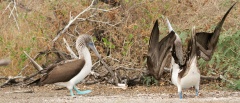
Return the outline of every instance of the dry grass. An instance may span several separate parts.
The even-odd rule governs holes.
[[[191,0],[180,1],[180,0],[122,0],[123,4],[119,8],[109,12],[104,12],[98,11],[97,15],[93,19],[101,21],[105,21],[113,24],[121,22],[119,25],[113,27],[102,23],[98,23],[87,21],[75,23],[68,31],[69,34],[78,35],[74,30],[75,27],[81,33],[86,33],[93,35],[94,33],[94,29],[100,29],[104,30],[104,34],[99,34],[101,38],[104,38],[112,44],[107,44],[102,39],[98,40],[96,38],[96,45],[101,55],[105,56],[109,53],[111,57],[119,60],[121,62],[112,62],[111,58],[107,62],[114,67],[122,65],[131,68],[144,68],[146,64],[143,57],[147,52],[149,38],[153,23],[157,19],[159,19],[161,32],[165,35],[167,34],[167,28],[164,17],[168,17],[177,33],[184,39],[187,38],[192,26],[196,26],[197,31],[212,31],[216,24],[217,24],[228,9],[236,0]],[[51,48],[52,39],[56,36],[57,32],[63,28],[68,23],[70,12],[74,16],[81,12],[90,4],[90,0],[82,0],[78,1],[74,0],[67,1],[63,0],[53,0],[49,1],[35,0],[17,0],[17,13],[18,15],[17,20],[20,29],[18,30],[12,17],[9,18],[10,10],[4,10],[7,6],[9,2],[4,0],[0,4],[1,13],[0,18],[0,34],[0,53],[1,58],[9,57],[12,61],[11,65],[5,67],[1,67],[0,74],[2,76],[15,75],[29,62],[23,52],[26,51],[33,57],[40,51],[46,50]],[[224,23],[221,36],[234,34],[240,29],[239,24],[240,26],[239,20],[240,4],[238,3],[231,12]],[[56,49],[67,52],[61,38],[66,37],[70,44],[74,45],[75,38],[72,38],[66,33],[58,39]],[[45,64],[50,62],[43,56],[37,60],[41,64]],[[23,75],[29,74],[34,70],[32,66],[29,66],[25,71]],[[97,7],[106,9],[110,8],[107,4],[99,3]],[[88,17],[94,12],[88,12],[81,16],[82,19]],[[111,51],[109,52],[109,47],[111,48]],[[114,47],[109,46],[113,44]]]

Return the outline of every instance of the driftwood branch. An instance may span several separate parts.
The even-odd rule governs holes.
[[[210,80],[221,80],[220,76],[219,76],[214,77],[206,76],[201,75],[201,79]]]
[[[39,72],[34,73],[29,76],[27,76],[27,77],[22,80],[25,81],[26,81],[36,76],[41,73],[41,71],[37,71]]]
[[[132,70],[144,72],[148,72],[147,71],[142,69],[136,68],[132,68],[121,66],[118,67],[114,69],[116,70],[121,69],[128,70]]]
[[[39,71],[43,70],[43,69],[38,63],[33,60],[35,59],[32,59],[24,50],[25,55],[30,59],[36,69]]]
[[[113,77],[115,85],[116,84],[118,84],[119,83],[118,78],[116,74],[117,73],[114,73],[110,67],[101,59],[100,60],[101,62],[106,68],[110,73],[111,75],[111,77]]]
[[[18,76],[21,76],[23,71],[29,66],[29,63],[31,63],[31,61],[29,61],[28,64],[26,64],[21,70],[18,74]],[[35,55],[33,59],[34,59],[34,60],[38,58],[42,53],[37,53],[39,54]]]
[[[17,91],[9,92],[4,92],[7,93],[34,93],[34,91],[32,90],[25,90],[21,91]]]
[[[9,77],[1,76],[0,75],[0,79],[4,79],[7,80],[8,78]]]
[[[11,63],[11,60],[9,59],[3,59],[1,60],[0,61],[0,66],[5,66]]]
[[[1,88],[8,84],[15,83],[16,83],[16,79],[22,79],[26,78],[22,76],[18,76],[12,77],[13,76],[9,76],[5,79],[7,79],[7,81],[1,85],[0,84],[0,88]]]

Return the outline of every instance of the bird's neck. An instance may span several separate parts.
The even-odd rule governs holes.
[[[91,65],[92,67],[91,55],[87,47],[82,47],[81,50],[78,51],[79,57],[79,59],[84,59],[86,64]]]

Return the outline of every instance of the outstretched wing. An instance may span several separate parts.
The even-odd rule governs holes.
[[[159,36],[158,21],[156,20],[155,24],[152,31],[149,42],[149,48],[147,58],[147,64],[149,72],[152,75],[157,79],[160,79],[164,69],[165,63],[166,65],[167,55],[168,55],[173,44],[175,39],[176,39],[175,32],[173,31],[171,32],[159,42],[158,43]]]
[[[213,33],[209,33],[203,32],[196,33],[196,39],[198,50],[198,51],[197,55],[201,57],[202,58],[207,61],[211,60],[211,58],[213,54],[217,44],[219,37],[222,26],[227,16],[236,3],[234,3],[231,7],[225,14],[221,21],[218,24],[215,29]]]
[[[158,21],[157,19],[152,30],[149,42],[149,45],[148,54],[151,53],[149,54],[154,54],[154,50],[155,51],[157,50],[155,49],[157,46],[159,39],[159,34],[160,34],[158,26]]]

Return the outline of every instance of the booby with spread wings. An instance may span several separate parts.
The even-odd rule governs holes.
[[[171,80],[172,78],[172,83],[178,87],[178,89],[179,97],[182,98],[182,88],[189,88],[193,86],[195,87],[196,91],[196,95],[198,96],[199,91],[200,77],[200,73],[197,64],[197,56],[201,57],[205,60],[210,60],[213,54],[217,44],[220,33],[221,28],[225,19],[230,11],[236,3],[227,11],[222,20],[219,22],[213,33],[207,33],[203,32],[199,33],[195,33],[195,26],[192,30],[191,39],[188,43],[188,50],[187,48],[185,59],[180,58],[178,57],[183,57],[184,53],[179,51],[183,51],[182,48],[181,48],[177,46],[182,46],[182,44],[177,45],[175,41],[173,47],[172,52],[172,62],[171,60],[172,68],[172,75]],[[170,23],[167,18],[167,22],[169,30],[169,31],[173,31],[172,27]]]
[[[178,50],[175,48],[177,48],[175,44],[173,45],[172,54],[171,65],[172,63],[171,74],[172,74],[171,79],[173,84],[177,86],[178,90],[179,98],[182,99],[182,89],[185,88],[189,88],[193,86],[194,86],[196,91],[196,95],[198,96],[200,80],[200,73],[197,64],[196,44],[195,35],[195,28],[193,28],[192,31],[191,38],[189,42],[188,43],[188,47],[185,58],[182,64],[181,64],[180,60],[177,55],[181,55],[182,58],[184,54],[178,54],[176,53],[180,51],[184,52],[183,51],[182,49]],[[179,45],[177,46],[181,46],[183,45]]]

